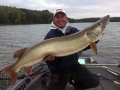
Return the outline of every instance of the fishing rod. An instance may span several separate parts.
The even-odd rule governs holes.
[[[90,66],[116,66],[120,68],[120,64],[83,64],[81,65]]]
[[[118,74],[115,72],[111,70],[107,69],[108,72],[118,77],[120,77],[120,74]]]
[[[120,75],[120,72],[118,71],[105,66],[101,66],[107,70],[108,69],[116,73],[119,73]]]
[[[110,81],[116,84],[120,85],[120,82],[115,81],[111,79],[105,77],[100,74],[97,74],[98,76]]]

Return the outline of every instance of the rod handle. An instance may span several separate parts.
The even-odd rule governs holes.
[[[116,84],[120,84],[119,82],[115,81],[113,82]]]

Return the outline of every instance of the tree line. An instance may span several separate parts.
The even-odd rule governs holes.
[[[52,13],[51,13],[47,10],[38,11],[36,10],[30,10],[22,8],[18,8],[9,6],[10,7],[6,6],[0,6],[0,24],[34,24],[32,23],[36,24],[49,23],[50,23],[52,19],[53,15]]]
[[[1,6],[0,4],[0,24],[44,24],[51,23],[53,17],[53,13],[52,13],[47,10],[37,11],[39,10],[31,10],[23,8],[19,8],[8,6]],[[94,22],[98,20],[99,19],[101,18],[90,18],[78,19],[68,18],[68,19],[70,23],[79,22]],[[111,21],[118,22],[120,22],[120,17],[115,17],[111,18]]]

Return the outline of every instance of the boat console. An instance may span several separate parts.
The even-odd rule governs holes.
[[[96,62],[92,57],[81,57],[83,58],[79,58],[78,61],[80,64],[97,64],[97,60]]]

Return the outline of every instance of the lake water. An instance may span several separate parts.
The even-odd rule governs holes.
[[[50,24],[34,24],[32,25],[10,25],[0,26],[0,68],[1,66],[0,70],[5,67],[14,63],[15,62],[17,60],[12,57],[14,52],[19,49],[26,47],[29,47],[37,43],[42,41],[44,38],[44,37],[49,30]],[[100,39],[99,43],[97,44],[98,52],[98,56],[109,59],[110,60],[120,60],[120,32],[119,34],[120,26],[120,22],[110,22],[107,27],[105,32],[104,33],[104,34]],[[80,30],[81,30],[93,24],[91,23],[70,23],[71,26],[76,27]],[[84,52],[88,55],[95,55],[92,50],[88,50]]]

